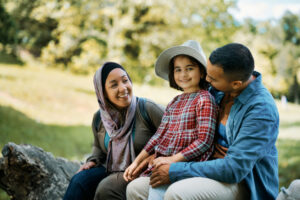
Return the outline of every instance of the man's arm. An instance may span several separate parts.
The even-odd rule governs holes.
[[[278,117],[277,113],[274,109],[273,105],[264,102],[255,104],[243,117],[243,121],[239,132],[228,150],[227,154],[224,159],[220,159],[202,162],[186,162],[174,163],[170,165],[169,172],[170,181],[173,182],[183,179],[193,177],[205,177],[228,183],[236,183],[241,181],[248,173],[252,171],[255,164],[260,158],[264,157],[275,143],[278,132]]]

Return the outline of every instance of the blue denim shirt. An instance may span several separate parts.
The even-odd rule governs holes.
[[[169,171],[170,180],[173,182],[183,179],[193,177],[205,177],[227,183],[238,183],[244,180],[250,192],[250,200],[264,200],[275,199],[278,193],[279,182],[278,179],[278,155],[275,143],[278,135],[279,123],[279,115],[273,97],[263,85],[261,76],[258,72],[254,72],[255,80],[251,82],[235,100],[230,112],[226,126],[226,133],[229,146],[227,154],[223,159],[219,159],[202,162],[180,162],[171,164]],[[212,93],[215,97],[217,103],[219,103],[225,94],[214,90]]]

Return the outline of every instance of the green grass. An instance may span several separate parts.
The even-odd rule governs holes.
[[[93,86],[93,75],[83,76],[74,75],[68,72],[59,71],[38,66],[36,67],[21,66],[15,63],[13,64],[0,64],[0,150],[8,142],[13,142],[18,144],[25,143],[35,145],[42,148],[47,151],[51,152],[56,156],[61,156],[73,160],[83,160],[86,154],[90,153],[93,140],[92,132],[90,126],[93,114],[98,108]],[[300,148],[300,105],[289,104],[285,108],[277,100],[277,104],[280,114],[280,131],[277,145],[279,153],[279,170],[280,186],[288,186],[292,180],[300,177],[300,160],[299,156]],[[166,105],[178,92],[167,87],[154,87],[146,85],[140,85],[134,84],[134,94],[138,96],[149,98],[159,103]],[[9,199],[5,193],[0,191],[0,200],[4,200]]]
[[[68,158],[74,160],[80,160],[91,150],[93,137],[92,136],[92,132],[90,126],[80,125],[73,125],[69,126],[65,125],[60,125],[44,124],[36,121],[28,117],[22,113],[12,108],[13,107],[0,106],[0,133],[1,139],[0,144],[2,148],[6,143],[11,141],[18,144],[30,144],[35,145],[41,147],[46,151],[52,152],[54,155]]]
[[[300,148],[300,141],[298,140],[284,139],[279,139],[277,142],[277,146],[279,153],[279,175],[280,185],[283,186],[288,187],[288,186],[292,180],[300,178],[300,154],[299,156]]]

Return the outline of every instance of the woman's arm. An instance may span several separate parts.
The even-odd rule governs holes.
[[[91,156],[87,158],[86,162],[94,162],[96,167],[97,166],[102,163],[100,162],[106,159],[106,155],[105,151],[104,153],[100,145],[100,140],[98,132],[100,131],[102,122],[101,121],[100,113],[99,111],[94,114],[92,124],[92,129],[94,137],[94,141],[92,150],[92,154]],[[105,131],[105,129],[102,130]],[[103,134],[105,134],[104,132]],[[104,140],[104,137],[103,138]]]

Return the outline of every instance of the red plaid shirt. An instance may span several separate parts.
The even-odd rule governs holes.
[[[212,153],[213,149],[213,140],[215,132],[217,116],[217,106],[213,98],[207,90],[202,90],[195,93],[184,93],[175,97],[168,105],[162,119],[162,121],[156,133],[152,137],[144,148],[150,155],[154,150],[157,156],[171,156],[180,152],[184,156],[186,160],[204,161],[208,159]]]

